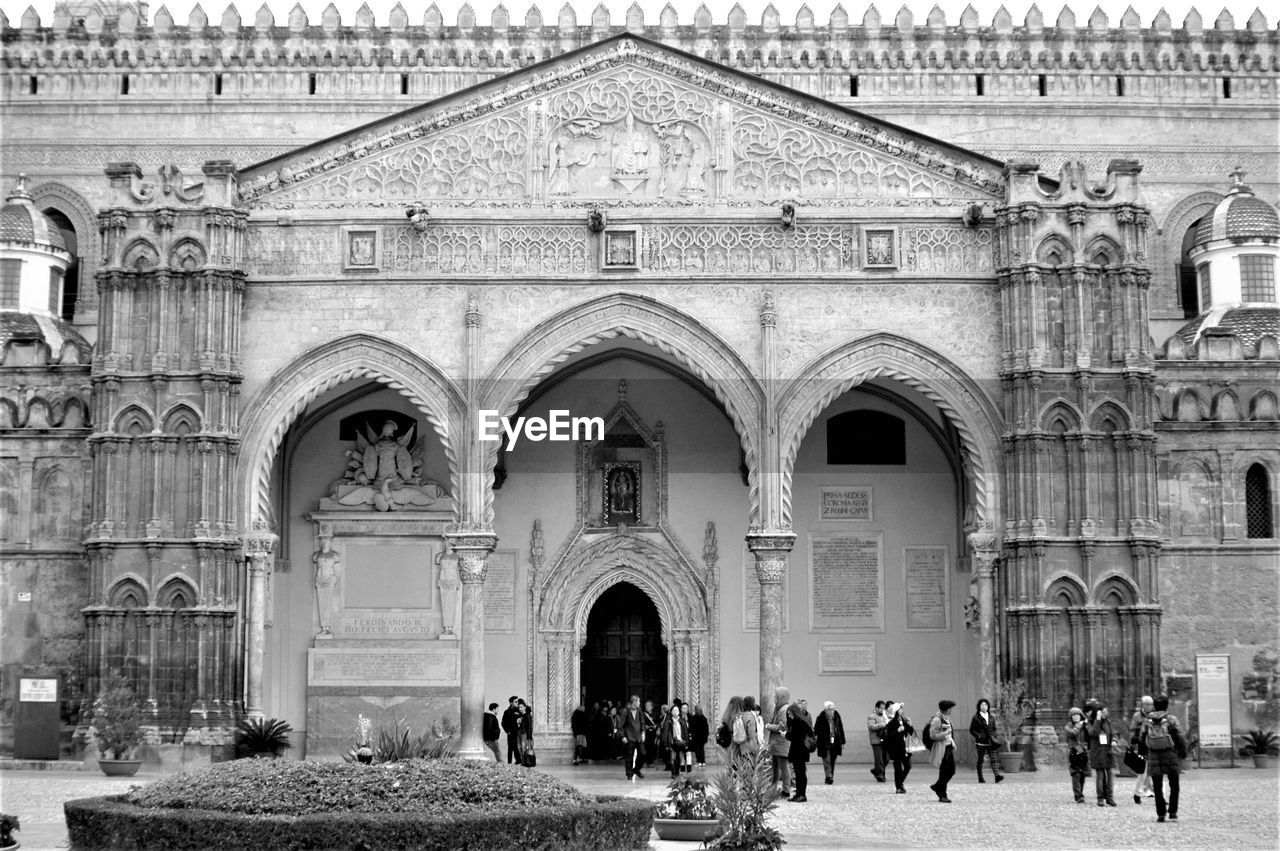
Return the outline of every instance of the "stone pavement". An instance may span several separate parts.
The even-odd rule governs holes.
[[[809,787],[807,803],[781,802],[774,822],[787,841],[786,849],[941,848],[1009,849],[1038,848],[1156,848],[1271,849],[1280,846],[1280,780],[1276,769],[1189,769],[1183,776],[1179,822],[1156,824],[1152,798],[1136,806],[1129,794],[1133,780],[1117,778],[1117,809],[1074,804],[1066,771],[1049,769],[1010,776],[1003,784],[977,785],[972,768],[962,768],[950,788],[951,805],[939,803],[927,787],[937,776],[927,765],[918,765],[907,780],[908,795],[893,795],[892,784],[876,784],[865,765],[838,765],[836,786],[822,785],[820,765],[811,765],[810,773],[820,779]],[[161,774],[142,774],[130,779],[109,779],[94,771],[0,771],[0,810],[19,816],[23,829],[18,835],[24,851],[49,851],[68,847],[61,802],[74,798],[121,793],[134,784],[158,778]],[[552,766],[545,770],[593,794],[623,794],[655,800],[663,799],[668,777],[659,770],[647,772],[645,781],[626,782],[620,766],[597,765],[586,767]],[[655,837],[650,846],[656,851],[697,848],[695,844],[659,841]]]

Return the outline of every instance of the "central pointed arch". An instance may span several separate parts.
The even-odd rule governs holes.
[[[670,356],[710,389],[725,410],[740,439],[749,472],[749,503],[753,522],[758,512],[757,456],[759,438],[757,420],[762,404],[762,386],[738,351],[708,327],[679,309],[646,295],[629,292],[615,292],[574,305],[541,321],[503,353],[483,383],[480,395],[482,407],[510,417],[538,383],[572,355],[595,344],[617,338],[636,339]],[[491,475],[497,459],[498,444],[494,443],[486,458],[486,475]],[[493,521],[492,491],[486,491],[485,516]]]
[[[330,340],[304,353],[283,369],[251,400],[241,429],[244,464],[240,468],[240,488],[243,529],[252,529],[256,521],[271,525],[270,482],[273,458],[289,427],[307,405],[331,388],[354,378],[366,378],[398,391],[421,409],[441,441],[448,461],[451,490],[456,496],[460,491],[456,439],[465,407],[459,388],[440,369],[418,353],[397,342],[370,334],[363,333]]]
[[[783,389],[778,406],[780,431],[784,438],[782,476],[784,519],[790,524],[792,480],[797,452],[812,423],[833,401],[853,387],[876,377],[890,378],[916,390],[936,404],[958,432],[964,452],[964,472],[972,480],[975,516],[971,522],[978,527],[999,529],[998,473],[1001,448],[1001,419],[994,403],[978,382],[942,354],[917,341],[898,334],[879,332],[835,346],[804,366]]]

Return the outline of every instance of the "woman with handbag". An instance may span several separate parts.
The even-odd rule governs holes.
[[[785,735],[789,743],[788,752],[788,760],[791,764],[794,781],[795,794],[791,798],[791,802],[807,802],[807,767],[809,755],[816,746],[816,741],[811,717],[804,699],[794,701],[787,717],[787,727]]]
[[[1071,707],[1069,711],[1069,719],[1064,728],[1066,743],[1068,747],[1068,764],[1075,802],[1081,804],[1087,802],[1084,793],[1084,782],[1089,770],[1088,736],[1085,727],[1085,715],[1079,707]]]
[[[997,750],[999,746],[996,721],[990,711],[989,701],[984,698],[978,701],[969,731],[974,740],[977,753],[977,775],[979,783],[985,783],[984,770],[984,761],[990,765],[996,783],[1002,782],[1003,777],[997,756]]]
[[[911,753],[908,749],[908,738],[916,738],[910,746],[915,747],[919,745],[919,739],[915,737],[915,730],[907,716],[903,712],[904,704],[890,702],[887,711],[890,720],[884,728],[884,746],[888,757],[892,760],[894,771],[895,794],[906,794],[904,783],[911,769]]]

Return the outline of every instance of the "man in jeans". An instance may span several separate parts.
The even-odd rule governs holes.
[[[1177,718],[1168,713],[1168,696],[1161,695],[1153,700],[1153,710],[1143,722],[1141,737],[1147,749],[1147,768],[1150,775],[1154,792],[1158,822],[1165,822],[1167,816],[1170,821],[1176,821],[1178,817],[1180,761],[1187,752],[1186,741]],[[1169,797],[1166,805],[1163,780],[1167,775],[1169,782]]]
[[[644,779],[642,769],[645,757],[643,714],[639,696],[633,695],[628,706],[624,710],[620,734],[625,750],[625,766],[627,779]]]
[[[878,782],[886,782],[884,751],[881,734],[889,719],[885,713],[885,701],[876,701],[873,713],[867,717],[867,725],[870,744],[873,752],[874,762],[871,772]]]
[[[790,799],[791,776],[789,759],[790,743],[786,737],[788,722],[788,714],[791,708],[789,689],[783,686],[775,688],[775,710],[771,722],[764,725],[769,734],[768,742],[773,762],[772,782],[780,784],[783,799]]]
[[[496,712],[500,704],[495,702],[489,704],[486,712],[483,717],[482,734],[485,747],[492,751],[497,762],[501,762],[499,742],[502,733],[499,719]]]

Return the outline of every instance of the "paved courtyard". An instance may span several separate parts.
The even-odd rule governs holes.
[[[908,777],[908,795],[894,795],[891,784],[876,784],[864,765],[839,765],[836,786],[822,785],[820,764],[810,766],[820,782],[810,785],[808,804],[781,803],[775,823],[787,840],[786,849],[934,848],[1147,848],[1273,849],[1280,846],[1280,786],[1277,769],[1190,769],[1184,776],[1179,822],[1156,824],[1152,798],[1135,805],[1130,794],[1132,780],[1121,779],[1116,785],[1118,808],[1074,804],[1066,772],[1046,770],[1012,776],[1002,784],[977,785],[972,769],[963,768],[949,790],[953,804],[940,804],[926,787],[937,775],[921,765]],[[158,778],[158,773],[118,781],[90,771],[34,771],[0,770],[0,809],[19,816],[24,829],[18,834],[26,851],[67,848],[61,803],[72,798],[121,793],[136,783]],[[546,770],[594,794],[623,794],[658,800],[665,795],[665,778],[661,771],[648,772],[644,781],[627,783],[619,766],[554,766]],[[693,849],[696,844],[657,841],[650,843],[654,851]]]

